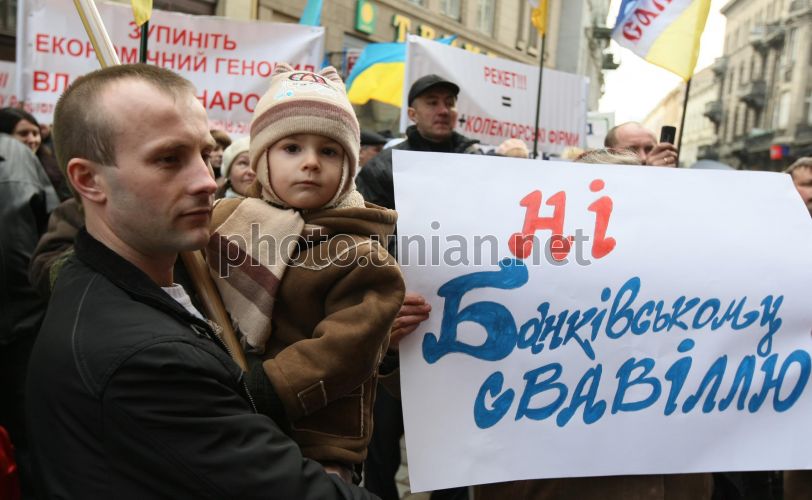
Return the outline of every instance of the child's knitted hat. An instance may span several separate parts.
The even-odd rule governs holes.
[[[349,194],[354,191],[360,145],[360,129],[358,120],[348,98],[341,78],[333,67],[328,67],[317,73],[294,70],[289,64],[279,63],[272,74],[270,88],[258,102],[251,122],[250,161],[262,188],[261,197],[267,201],[280,206],[287,206],[271,188],[267,151],[274,143],[288,136],[299,134],[313,134],[327,137],[337,142],[343,147],[345,155],[339,189],[325,208],[337,206]]]

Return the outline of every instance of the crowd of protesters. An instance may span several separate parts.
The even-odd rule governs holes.
[[[417,79],[408,92],[408,116],[412,123],[401,142],[386,149],[390,134],[361,130],[339,75],[330,67],[319,73],[298,72],[280,63],[254,113],[250,136],[233,140],[221,130],[209,130],[206,114],[189,82],[170,71],[146,65],[125,65],[96,71],[74,81],[57,104],[52,131],[22,109],[0,109],[0,376],[3,380],[0,409],[0,498],[286,498],[399,498],[394,476],[401,464],[400,447],[403,425],[398,378],[398,344],[432,314],[425,298],[406,289],[396,262],[397,248],[368,242],[390,241],[396,225],[392,150],[482,155],[480,143],[456,132],[458,84],[433,74]],[[694,499],[779,498],[780,475],[767,473],[630,476],[522,481],[432,492],[432,499]],[[635,122],[610,129],[604,148],[573,154],[574,162],[676,167],[678,150]],[[246,365],[223,343],[223,327],[205,317],[213,305],[200,282],[209,283],[230,316]],[[812,216],[812,158],[800,158],[787,170]],[[256,255],[248,245],[231,247],[234,235],[249,239],[257,226],[278,244]],[[785,475],[784,499],[806,498],[810,480],[804,471]],[[515,139],[506,141],[487,154],[528,159],[527,145]],[[333,265],[342,258],[341,241],[376,266]],[[207,260],[201,265],[186,256],[203,249]]]

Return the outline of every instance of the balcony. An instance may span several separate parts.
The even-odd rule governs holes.
[[[790,3],[789,12],[792,17],[802,15],[806,13],[805,11],[809,10],[812,6],[812,2],[809,0],[794,0]]]
[[[711,67],[715,77],[718,80],[722,80],[727,72],[728,63],[728,59],[725,55],[715,60]]]
[[[768,45],[774,48],[779,48],[783,45],[786,31],[785,27],[780,25],[776,23],[769,29],[766,37],[766,41]]]
[[[763,55],[771,48],[775,48],[780,47],[784,40],[785,31],[784,27],[776,23],[770,23],[770,24],[754,26],[751,31],[749,40],[751,45],[755,50]]]
[[[796,126],[795,135],[795,142],[799,144],[804,144],[808,145],[812,144],[812,123],[800,123]]]
[[[754,129],[744,138],[744,144],[748,153],[755,153],[768,151],[772,143],[775,133],[773,130]]]
[[[735,157],[742,161],[746,161],[747,157],[747,151],[745,146],[745,142],[744,138],[740,137],[735,139],[733,143],[730,146],[730,154]]]
[[[763,109],[766,99],[766,83],[763,79],[759,79],[747,83],[740,87],[739,99],[749,107],[756,109]]]
[[[604,53],[603,55],[601,68],[604,70],[614,70],[618,68],[620,63],[614,60],[614,54],[610,53]]]
[[[720,124],[722,119],[722,103],[719,99],[715,101],[710,101],[705,104],[704,115],[716,125]]]
[[[705,159],[718,161],[720,156],[719,153],[719,142],[708,144],[698,146],[697,157],[698,160]]]
[[[593,39],[598,40],[604,40],[608,42],[611,38],[612,29],[608,27],[599,25],[596,25],[591,28],[591,35]]]

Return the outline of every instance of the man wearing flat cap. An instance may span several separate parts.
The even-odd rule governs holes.
[[[408,94],[408,118],[415,123],[406,130],[406,140],[395,146],[382,152],[366,164],[359,174],[356,181],[358,189],[367,201],[394,210],[394,193],[392,171],[392,149],[452,153],[466,153],[481,154],[476,140],[468,138],[454,131],[458,116],[456,104],[459,87],[454,83],[434,74],[430,74],[420,78],[413,83]]]
[[[379,133],[362,129],[360,137],[361,141],[361,148],[359,154],[359,167],[362,167],[382,151],[384,146],[388,141],[388,139]]]
[[[384,150],[365,165],[356,178],[357,188],[366,201],[391,209],[395,209],[392,167],[392,149],[433,152],[481,154],[477,140],[468,138],[454,131],[458,116],[456,105],[459,86],[433,73],[420,78],[413,83],[408,94],[408,118],[415,123],[406,130],[406,140],[391,148]],[[373,434],[365,464],[365,484],[367,489],[384,499],[399,498],[394,477],[400,465],[400,438],[403,433],[402,409],[399,399],[389,394],[386,388],[386,380],[397,372],[395,367],[380,370],[382,386],[375,401]],[[430,307],[422,296],[407,291],[403,306],[396,319],[391,334],[392,338],[404,336],[414,331],[421,322],[428,318]],[[464,488],[434,492],[432,499],[457,499],[467,498],[467,492]],[[397,367],[397,352],[388,352],[382,366]],[[389,252],[396,256],[395,239],[389,241]],[[418,192],[411,196],[421,196]]]

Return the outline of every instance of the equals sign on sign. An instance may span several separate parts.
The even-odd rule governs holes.
[[[511,97],[507,96],[503,96],[501,97],[502,101],[502,106],[506,107],[510,107],[512,106]]]

